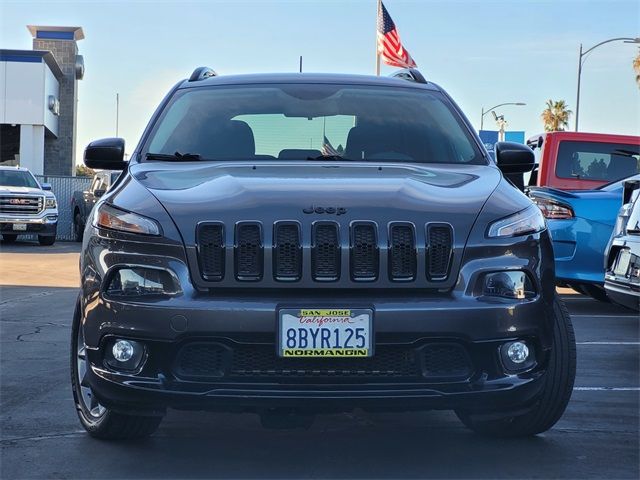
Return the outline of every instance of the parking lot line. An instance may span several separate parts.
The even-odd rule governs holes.
[[[640,387],[574,387],[573,390],[576,391],[640,391]]]
[[[611,314],[607,315],[603,314],[599,315],[589,314],[571,314],[571,318],[583,317],[588,318],[638,318],[638,315],[631,314],[629,315],[622,314],[622,315]]]
[[[640,346],[640,342],[636,342],[620,341],[619,342],[613,341],[586,341],[582,342],[576,342],[577,345],[625,345]]]

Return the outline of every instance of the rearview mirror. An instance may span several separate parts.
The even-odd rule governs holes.
[[[86,148],[84,154],[84,162],[87,167],[91,168],[115,170],[123,170],[127,164],[124,160],[125,146],[125,141],[121,138],[106,138],[91,142]]]
[[[42,183],[41,186],[42,190],[47,191],[51,191],[52,189],[52,187],[50,183]]]

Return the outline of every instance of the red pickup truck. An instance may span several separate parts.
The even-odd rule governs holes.
[[[640,136],[615,135],[577,132],[549,132],[530,137],[526,143],[536,153],[537,168],[532,174],[528,182],[528,186],[546,186],[564,190],[589,190],[635,174],[640,173]]]

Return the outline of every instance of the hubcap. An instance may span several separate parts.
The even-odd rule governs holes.
[[[87,382],[88,362],[82,324],[78,328],[76,351],[77,351],[77,382],[80,388],[80,392],[79,399],[82,404],[83,409],[93,418],[99,418],[105,413],[106,409],[97,400]]]

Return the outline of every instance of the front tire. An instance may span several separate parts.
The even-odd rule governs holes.
[[[4,242],[5,243],[9,244],[14,243],[17,239],[18,235],[16,234],[2,234],[2,238]]]
[[[38,238],[39,244],[43,246],[50,246],[54,244],[56,239],[55,235],[51,236],[43,236],[39,235]]]
[[[543,390],[540,398],[533,408],[527,413],[523,415],[499,420],[482,420],[469,413],[462,411],[455,412],[465,426],[478,433],[490,436],[501,437],[518,437],[535,435],[548,430],[558,421],[564,412],[572,394],[576,369],[576,349],[574,332],[570,316],[566,307],[556,294],[553,308],[555,320],[554,324],[553,345],[546,374],[545,373]]]
[[[81,243],[83,240],[84,226],[79,212],[77,211],[75,212],[73,225],[75,241]]]
[[[100,404],[93,394],[90,386],[86,384],[86,376],[89,365],[86,353],[83,330],[80,320],[80,311],[79,302],[77,302],[72,326],[71,345],[71,379],[73,395],[78,416],[82,425],[90,435],[97,438],[110,440],[143,438],[149,436],[156,431],[162,420],[161,416],[126,415],[114,411]]]
[[[598,301],[605,303],[611,303],[611,301],[607,295],[604,288],[596,285],[583,285],[582,289],[585,294],[589,296]]]

